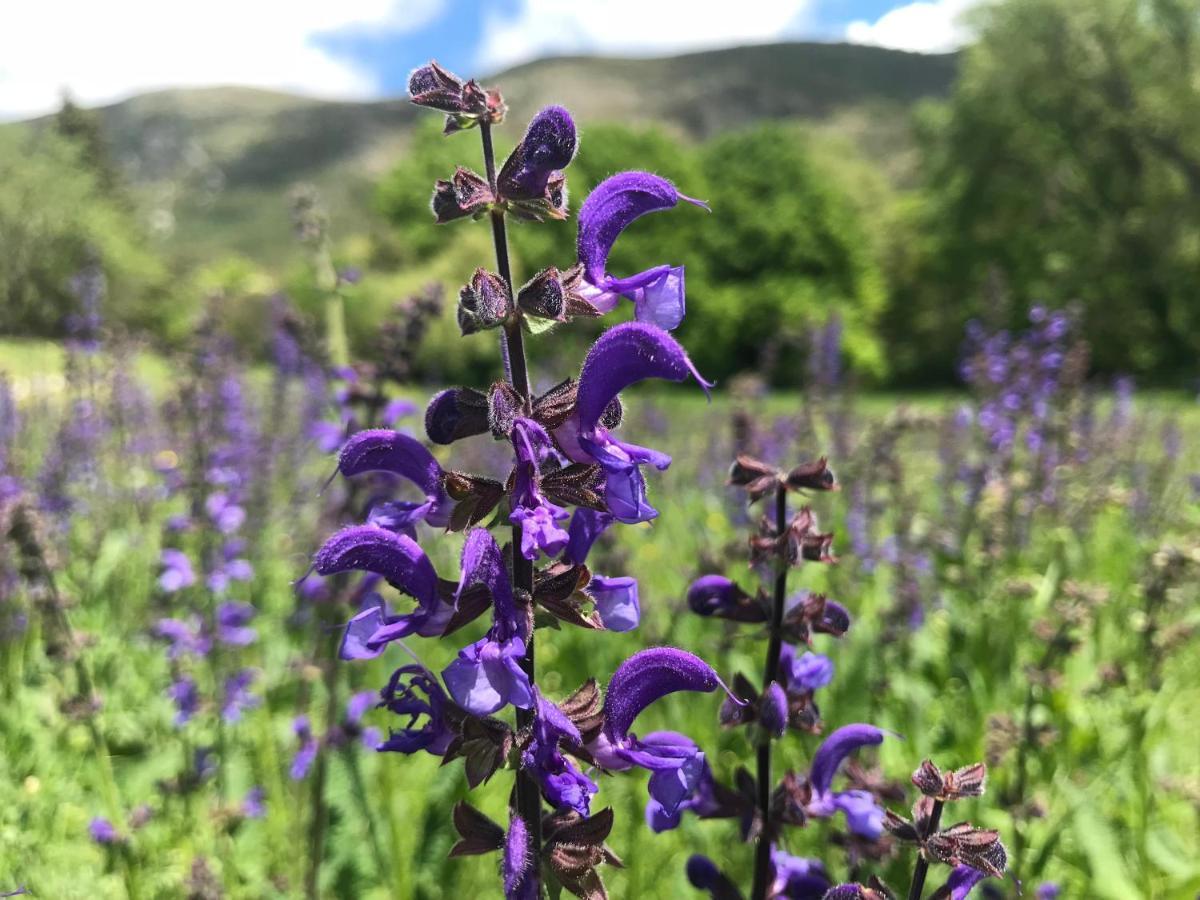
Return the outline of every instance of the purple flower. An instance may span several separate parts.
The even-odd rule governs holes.
[[[613,245],[623,230],[643,214],[673,208],[680,199],[706,209],[704,202],[679,194],[670,182],[656,175],[644,172],[622,172],[605,180],[591,192],[580,209],[577,245],[578,256],[589,290],[583,294],[599,311],[606,312],[614,308],[621,295],[633,301],[637,319],[671,330],[681,323],[685,310],[684,268],[661,265],[623,279],[614,278],[607,271],[607,260]]]
[[[293,721],[292,729],[299,742],[299,746],[290,766],[289,775],[293,781],[301,781],[306,777],[319,751],[319,744],[312,733],[311,726],[307,716],[299,715]]]
[[[510,825],[504,842],[501,867],[505,900],[537,900],[540,894],[536,869],[530,847],[530,840],[526,824],[518,815],[512,815]]]
[[[493,606],[493,625],[484,638],[461,650],[456,658],[442,673],[443,680],[456,703],[474,715],[490,715],[509,703],[520,708],[530,708],[535,702],[528,676],[520,666],[525,653],[526,624],[518,611],[500,549],[491,534],[478,527],[470,532],[462,550],[462,573],[457,595],[475,584],[483,584],[490,590]]]
[[[91,838],[95,843],[103,845],[113,845],[119,843],[122,839],[113,824],[107,819],[97,815],[89,821],[88,831]]]
[[[1061,896],[1062,890],[1058,884],[1054,882],[1044,882],[1037,887],[1035,894],[1036,900],[1057,900]]]
[[[566,561],[579,566],[585,562],[594,543],[599,537],[615,520],[610,514],[581,507],[574,512],[568,531],[568,541],[564,554]]]
[[[645,501],[645,483],[639,466],[650,464],[661,470],[669,466],[671,459],[667,454],[615,440],[601,423],[605,411],[621,391],[639,381],[649,378],[660,378],[678,382],[694,376],[706,391],[711,385],[700,376],[683,349],[670,335],[655,326],[629,321],[606,331],[591,348],[581,370],[575,414],[554,432],[559,444],[573,461],[599,463],[606,475],[605,498],[614,519],[628,523],[647,521],[657,516],[657,511]]]
[[[265,792],[263,788],[255,786],[248,791],[242,803],[242,813],[245,818],[252,819],[259,819],[264,817],[266,813],[265,802]]]
[[[513,423],[512,437],[516,458],[516,474],[510,523],[522,525],[521,552],[526,559],[535,560],[540,550],[549,556],[558,555],[567,545],[570,535],[556,523],[569,518],[567,510],[550,502],[541,493],[538,486],[539,474],[539,461],[544,453],[553,450],[553,441],[540,425],[531,419],[517,418]]]
[[[587,589],[594,601],[596,610],[604,627],[610,631],[623,632],[635,629],[640,622],[640,608],[637,580],[630,576],[608,577],[596,574],[592,578]]]
[[[490,429],[488,399],[486,395],[469,388],[451,388],[440,392],[431,399],[426,409],[425,427],[428,438],[437,445],[448,445],[463,438],[485,433]]]
[[[500,196],[508,200],[538,200],[545,196],[552,176],[569,165],[575,155],[577,144],[576,128],[568,111],[560,106],[549,106],[539,112],[531,121],[521,141],[502,167],[497,182]]]
[[[179,728],[192,718],[198,710],[200,705],[200,699],[198,687],[195,681],[189,677],[182,677],[171,684],[166,692],[174,703],[177,710],[174,723]]]
[[[224,534],[230,534],[237,531],[245,521],[246,515],[245,509],[235,503],[225,492],[215,492],[207,497],[205,504],[206,511],[217,529]]]
[[[707,575],[699,578],[690,585],[687,595],[687,602],[692,611],[703,616],[713,616],[734,621],[757,623],[766,621],[767,613],[762,604],[758,603],[738,585],[729,579],[719,575]]]
[[[523,765],[535,773],[545,798],[556,810],[572,809],[586,818],[590,813],[590,796],[598,791],[598,786],[581,772],[575,764],[562,753],[560,745],[578,749],[582,747],[582,739],[579,730],[559,708],[537,693],[533,738],[523,757]]]
[[[154,634],[170,642],[167,652],[168,659],[176,659],[188,654],[198,656],[206,655],[211,650],[211,640],[205,635],[197,618],[193,617],[188,621],[171,618],[159,619],[154,628]]]
[[[772,849],[770,858],[772,878],[769,896],[792,900],[821,900],[832,885],[824,866],[819,860],[793,856],[780,849]]]
[[[219,641],[226,644],[238,646],[246,646],[253,643],[257,638],[257,631],[247,625],[254,617],[257,611],[248,603],[224,602],[218,605],[216,614],[217,626],[216,636]]]
[[[159,576],[158,582],[161,589],[167,593],[174,593],[194,584],[196,580],[195,574],[187,555],[178,549],[166,548],[161,552],[161,562],[163,569]]]
[[[784,644],[781,650],[780,659],[780,672],[782,684],[791,692],[811,692],[827,685],[832,681],[834,674],[834,664],[828,657],[810,652],[806,652],[797,658],[794,645]]]
[[[408,665],[395,670],[380,695],[382,699],[381,706],[397,716],[408,716],[408,725],[398,730],[391,729],[387,740],[378,746],[378,751],[389,751],[409,754],[422,750],[441,757],[455,736],[455,732],[448,723],[447,715],[452,705],[434,676],[420,665]],[[422,716],[428,719],[422,726],[415,727]]]
[[[222,709],[222,717],[226,722],[233,723],[240,721],[245,710],[257,707],[261,702],[261,698],[253,695],[249,692],[249,688],[256,678],[256,671],[249,669],[243,669],[226,679],[225,684],[224,701]]]
[[[874,726],[863,724],[852,724],[837,729],[825,739],[814,754],[808,779],[813,795],[806,811],[812,817],[825,818],[840,810],[846,815],[849,830],[866,838],[875,839],[882,833],[883,810],[878,807],[873,796],[869,792],[858,790],[839,792],[832,791],[833,778],[841,764],[852,752],[861,747],[880,744],[884,737],[884,732]]]
[[[375,694],[371,691],[364,691],[353,694],[347,702],[346,711],[346,721],[356,724],[360,723],[366,711],[375,705]]]
[[[648,800],[645,812],[646,824],[656,833],[674,829],[680,824],[684,811],[690,811],[701,817],[716,815],[724,809],[716,794],[717,784],[706,759],[701,764],[692,793],[678,804],[674,811],[668,811],[660,801],[652,797]],[[646,736],[647,743],[654,745],[672,744],[682,746],[690,742],[687,737],[673,732],[654,732]]]
[[[447,524],[452,503],[442,487],[443,472],[436,460],[420,442],[399,432],[383,429],[359,431],[349,439],[339,454],[338,469],[346,478],[369,472],[388,472],[412,482],[425,494],[424,502],[395,502],[388,505],[388,514],[392,519],[391,530],[404,531],[412,528],[419,521],[424,521],[435,527],[442,527]]]
[[[390,400],[380,414],[380,420],[385,427],[392,428],[398,420],[414,414],[417,410],[417,406],[412,401],[401,398]]]
[[[759,722],[767,733],[777,738],[782,737],[786,730],[789,719],[789,709],[788,700],[784,690],[778,681],[772,681],[763,693],[760,702]]]
[[[943,895],[949,900],[965,900],[982,880],[988,876],[984,873],[966,865],[958,865],[953,868],[939,896]]]
[[[621,770],[639,766],[651,772],[649,787],[650,796],[660,804],[667,815],[673,815],[683,801],[694,792],[705,765],[704,755],[688,737],[671,732],[659,732],[640,739],[628,732],[634,720],[649,705],[668,694],[682,690],[710,693],[722,684],[715,671],[695,655],[675,648],[660,647],[641,651],[623,662],[610,681],[603,708],[604,723],[601,733],[589,747],[596,762],[606,769]]]
[[[379,575],[395,588],[413,597],[419,606],[412,614],[390,616],[378,594],[367,593],[361,610],[347,625],[340,652],[343,659],[362,659],[377,656],[388,642],[413,634],[424,636],[440,635],[453,613],[453,608],[439,597],[437,574],[427,556],[411,537],[369,525],[348,527],[329,539],[314,557],[315,570],[322,576],[353,570],[367,571]]]

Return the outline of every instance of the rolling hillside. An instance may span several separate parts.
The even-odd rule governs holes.
[[[341,235],[369,226],[372,182],[399,158],[420,112],[401,99],[366,103],[327,102],[267,91],[233,87],[166,91],[143,95],[97,110],[115,156],[147,206],[162,237],[185,262],[235,250],[262,262],[276,261],[291,245],[287,222],[287,191],[297,181],[317,183]],[[581,126],[603,121],[657,125],[690,139],[700,139],[765,118],[797,118],[846,134],[894,175],[904,162],[907,114],[918,99],[945,95],[956,72],[956,56],[927,56],[845,44],[792,43],[704,52],[660,59],[557,58],[534,62],[483,80],[501,85],[514,112],[513,132],[534,109],[553,101],[569,106]]]

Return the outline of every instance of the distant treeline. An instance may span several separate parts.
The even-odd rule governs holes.
[[[705,374],[720,378],[752,368],[785,385],[801,379],[813,331],[835,313],[843,324],[846,364],[865,380],[894,384],[942,384],[954,379],[964,325],[974,317],[999,327],[1023,323],[1029,306],[1077,307],[1099,372],[1126,372],[1167,384],[1195,374],[1200,341],[1200,0],[1006,0],[978,11],[981,40],[964,54],[961,74],[949,100],[919,107],[909,140],[894,149],[913,158],[886,174],[858,151],[849,137],[780,121],[690,145],[663,131],[611,125],[586,128],[568,176],[573,211],[601,178],[630,166],[652,169],[713,206],[711,215],[690,207],[646,217],[618,242],[609,268],[620,275],[660,263],[686,264],[689,311],[680,335]],[[215,264],[203,277],[181,275],[147,256],[132,207],[75,110],[36,159],[16,140],[0,146],[0,330],[52,334],[71,309],[68,275],[90,253],[99,252],[113,282],[108,315],[171,340],[187,333],[206,293],[267,293],[243,266]],[[368,355],[396,284],[430,276],[454,289],[481,257],[482,228],[465,223],[434,227],[427,207],[433,181],[460,164],[477,167],[478,147],[472,136],[442,138],[432,126],[416,134],[402,161],[377,188],[377,209],[391,227],[336,244],[339,256],[368,270],[348,311],[357,353]],[[517,274],[574,263],[574,222],[513,226]],[[451,351],[452,308],[421,358],[441,376],[470,379],[483,358]],[[304,270],[276,280],[317,323],[320,302]],[[221,306],[243,327],[266,306],[259,296]],[[516,119],[503,130],[510,142],[521,132]]]

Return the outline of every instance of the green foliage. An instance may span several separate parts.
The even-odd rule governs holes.
[[[161,290],[164,274],[161,262],[145,248],[145,238],[126,207],[114,197],[84,156],[84,151],[70,140],[50,131],[10,130],[0,132],[0,275],[0,330],[17,333],[56,334],[77,303],[69,289],[69,279],[91,259],[98,259],[109,280],[109,297],[104,313],[130,327],[157,330],[164,321]]]
[[[907,373],[943,374],[950,359],[945,350],[968,316],[986,315],[1002,324],[1018,321],[1033,302],[1057,307],[1080,301],[1098,367],[1165,376],[1192,371],[1200,347],[1200,303],[1196,302],[1195,276],[1200,255],[1200,97],[1194,89],[1200,74],[1200,4],[1194,0],[1010,0],[981,10],[982,39],[967,52],[962,72],[949,103],[922,116],[924,193],[908,211],[905,244],[896,244],[890,270],[896,285],[888,328]]]

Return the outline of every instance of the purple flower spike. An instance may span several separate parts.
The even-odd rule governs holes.
[[[625,739],[633,722],[644,709],[657,700],[671,693],[683,690],[712,693],[721,683],[717,673],[700,658],[686,651],[669,647],[659,647],[640,651],[623,662],[614,673],[607,690],[604,706],[604,733],[612,742],[619,742]]]
[[[622,295],[634,301],[637,320],[652,322],[669,330],[678,326],[685,313],[684,267],[658,266],[624,279],[618,279],[608,274],[606,267],[609,254],[620,233],[643,214],[672,208],[681,200],[708,209],[703,202],[681,195],[669,181],[647,172],[623,172],[606,179],[591,192],[580,210],[577,246],[579,261],[584,268],[584,278],[592,290],[584,296],[601,311],[611,310]]]
[[[235,602],[224,602],[218,605],[216,614],[217,628],[217,639],[224,644],[239,646],[251,645],[257,638],[257,631],[247,624],[256,616],[256,609],[251,604]]]
[[[425,495],[425,503],[411,506],[404,504],[404,513],[394,525],[399,529],[423,520],[436,527],[447,525],[450,509],[450,501],[442,486],[443,471],[437,461],[419,441],[399,432],[383,429],[360,431],[349,439],[339,454],[338,469],[346,478],[369,472],[389,472],[414,483]]]
[[[95,843],[103,845],[111,845],[121,842],[121,837],[112,823],[106,818],[98,816],[92,818],[88,827],[89,835]]]
[[[987,877],[985,873],[966,865],[959,865],[954,867],[942,890],[949,900],[965,900],[979,883]]]
[[[605,499],[613,516],[619,521],[632,524],[656,518],[657,511],[645,501],[645,484],[639,466],[650,464],[661,470],[670,466],[671,458],[665,453],[615,440],[601,423],[603,415],[622,389],[647,378],[660,378],[680,382],[693,375],[706,391],[711,385],[701,377],[680,345],[666,332],[652,325],[632,322],[619,325],[605,332],[591,348],[581,370],[575,414],[554,432],[560,445],[575,462],[598,462],[606,472]]]
[[[522,140],[503,166],[498,178],[499,194],[506,199],[523,200],[537,200],[545,195],[550,178],[554,173],[567,167],[574,157],[578,145],[575,125],[568,111],[560,106],[550,106],[540,111],[531,121]]]

